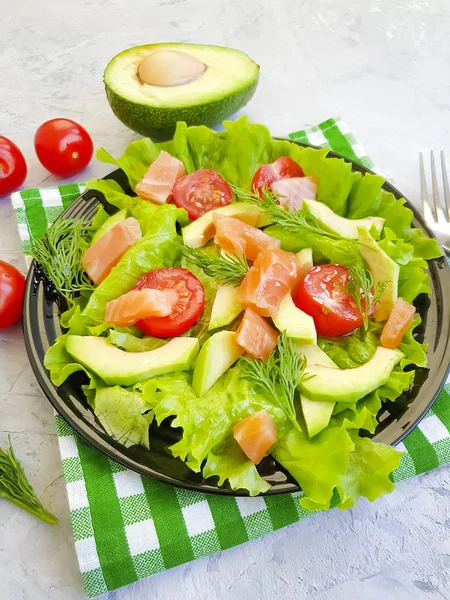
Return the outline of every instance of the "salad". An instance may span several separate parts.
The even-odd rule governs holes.
[[[173,141],[157,144],[146,138],[132,142],[117,160],[101,148],[96,157],[123,169],[135,194],[128,194],[113,180],[90,180],[88,188],[100,191],[116,212],[110,214],[101,206],[92,223],[59,219],[43,239],[33,241],[34,255],[69,306],[60,319],[65,332],[46,353],[45,365],[57,387],[77,371],[86,374],[85,397],[107,433],[126,446],[141,444],[149,448],[149,423],[167,421],[182,434],[169,451],[207,479],[253,495],[266,492],[271,485],[259,475],[258,466],[269,454],[302,486],[301,505],[308,510],[353,507],[361,495],[372,501],[394,488],[389,475],[398,467],[402,453],[371,439],[382,403],[393,402],[414,383],[415,366],[426,367],[426,346],[415,341],[413,332],[420,322],[412,303],[419,294],[430,293],[426,261],[441,255],[437,242],[411,226],[412,212],[383,188],[383,177],[355,172],[345,160],[327,157],[328,149],[305,148],[288,141],[274,140],[266,128],[243,118],[226,124],[224,133],[179,123]]]

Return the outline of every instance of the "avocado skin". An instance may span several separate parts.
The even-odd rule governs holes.
[[[197,125],[213,126],[221,122],[247,104],[254,94],[259,80],[259,76],[249,85],[224,98],[215,101],[183,107],[178,107],[167,108],[150,106],[130,101],[115,93],[104,80],[107,98],[113,112],[127,127],[140,134],[158,141],[165,140],[172,138],[178,121],[184,121],[188,126]]]

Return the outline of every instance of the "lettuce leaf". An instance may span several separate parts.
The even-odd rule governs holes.
[[[149,448],[149,442],[148,427],[153,419],[153,415],[142,394],[137,391],[129,391],[119,386],[105,387],[98,389],[95,395],[95,406],[94,411],[99,421],[107,433],[119,442],[127,447],[138,444]]]
[[[81,314],[80,303],[76,301],[66,312],[61,315],[61,324],[64,328],[68,328],[68,332],[58,337],[55,342],[47,351],[44,360],[44,366],[49,370],[51,381],[58,387],[72,374],[80,371],[85,373],[90,381],[89,387],[94,390],[101,380],[79,363],[75,362],[73,358],[66,350],[66,344],[68,335],[88,335],[89,333],[86,321]]]
[[[178,373],[153,379],[142,384],[143,396],[153,409],[158,424],[168,417],[175,417],[170,426],[182,428],[182,439],[169,448],[173,455],[184,460],[189,467],[198,473],[201,469],[203,461],[207,461],[205,476],[217,476],[221,482],[228,480],[233,489],[246,489],[252,496],[268,489],[267,485],[258,474],[256,468],[242,453],[234,440],[230,438],[233,425],[250,414],[263,409],[268,410],[280,428],[286,420],[281,410],[266,401],[264,397],[254,393],[245,381],[239,378],[237,369],[233,368],[221,377],[203,397],[198,397],[190,386],[189,377],[186,373]]]
[[[362,438],[352,431],[350,435],[354,443],[354,450],[349,457],[349,465],[345,474],[341,476],[337,486],[340,500],[337,506],[343,510],[355,506],[359,498],[363,496],[373,501],[382,496],[391,492],[395,487],[389,476],[399,465],[403,453],[397,451],[394,447],[374,442],[368,438]]]
[[[354,444],[345,428],[341,427],[327,427],[310,441],[306,433],[300,433],[292,427],[278,443],[273,453],[274,458],[294,477],[301,486],[305,496],[300,501],[303,507],[308,510],[325,510],[329,508],[334,489],[348,470],[350,462],[349,454],[354,449]]]

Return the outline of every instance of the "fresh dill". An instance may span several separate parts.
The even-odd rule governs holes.
[[[15,455],[9,439],[9,448],[5,451],[0,448],[0,498],[3,498],[11,502],[20,508],[25,510],[34,516],[52,525],[56,524],[58,521],[57,517],[46,510],[40,502],[27,478],[21,465]]]
[[[277,224],[287,229],[305,230],[336,240],[346,239],[339,235],[323,228],[317,219],[309,210],[305,209],[298,210],[293,213],[283,208],[277,201],[279,196],[264,186],[261,191],[263,193],[261,197],[256,193],[231,185],[232,190],[239,201],[257,203],[260,208]],[[351,242],[359,243],[356,240],[347,240]]]
[[[298,354],[291,339],[287,337],[286,332],[282,332],[279,337],[277,345],[266,362],[242,356],[239,361],[241,376],[247,380],[250,385],[267,393],[272,400],[282,409],[286,416],[297,430],[302,431],[297,418],[295,404],[296,390],[299,383],[305,375],[306,359],[303,355]]]
[[[202,269],[206,275],[212,278],[218,283],[228,285],[236,285],[240,283],[247,273],[249,269],[249,265],[245,257],[241,258],[236,254],[231,255],[227,254],[220,254],[218,251],[212,252],[205,251],[197,248],[195,249],[186,246],[180,243],[180,248],[183,255],[187,260]]]
[[[365,333],[368,329],[369,319],[375,305],[379,300],[386,288],[387,281],[378,282],[374,291],[373,289],[374,283],[373,278],[369,270],[365,268],[361,261],[356,261],[355,264],[348,268],[350,277],[347,279],[345,291],[352,297],[361,315],[363,322],[363,326]]]
[[[94,287],[82,265],[82,256],[87,246],[86,237],[91,229],[87,221],[71,219],[57,219],[49,229],[44,237],[40,239],[32,237],[31,242],[31,255],[41,266],[45,274],[52,283],[57,291],[67,299],[71,299],[74,294],[87,290],[91,291]]]

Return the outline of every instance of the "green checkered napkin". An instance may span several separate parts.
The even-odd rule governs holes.
[[[202,494],[172,487],[140,476],[116,463],[82,440],[60,416],[55,415],[56,424],[71,513],[77,555],[87,595],[92,597],[197,558],[237,545],[303,519],[310,513],[301,508],[297,494],[273,497],[236,498]],[[393,476],[395,482],[419,474],[450,462],[450,387],[448,383],[429,413],[398,448],[406,452]],[[85,188],[81,185],[66,185],[58,188],[37,189],[13,193],[12,198],[24,252],[29,252],[29,231],[39,237],[56,218]],[[290,134],[292,139],[330,148],[373,169],[373,164],[341,119],[331,119],[316,127]]]

